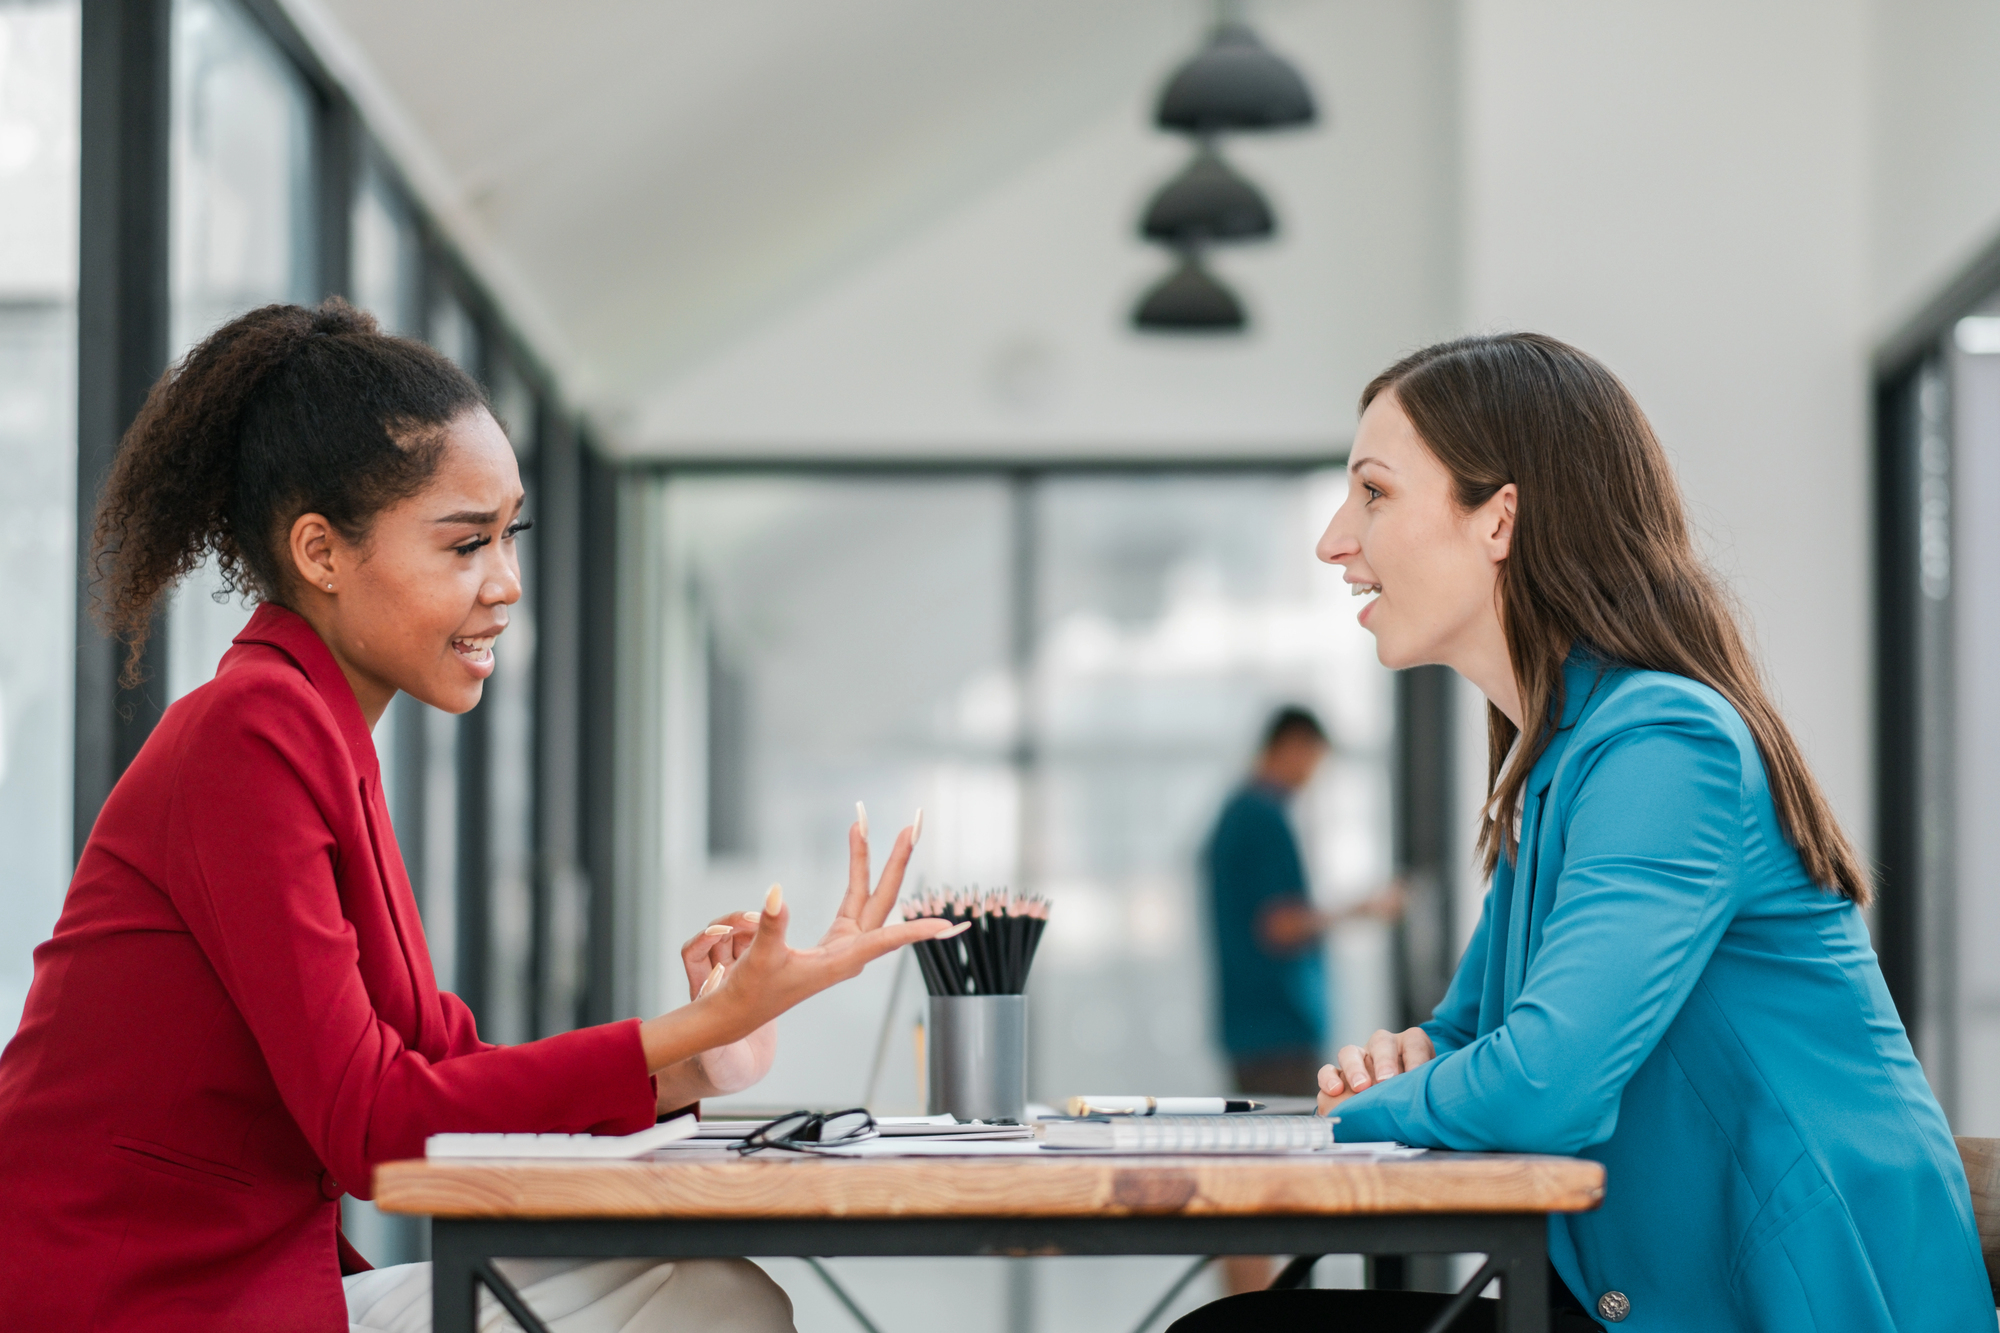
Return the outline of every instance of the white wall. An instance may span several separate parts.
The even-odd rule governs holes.
[[[1875,206],[1871,301],[1877,329],[1885,332],[1933,293],[2000,232],[2000,5],[1990,0],[1873,0],[1869,40],[1873,63],[1875,112],[1872,143]]]
[[[1650,0],[1612,5],[1590,0],[1477,0],[1464,6],[1465,322],[1470,329],[1533,328],[1567,339],[1605,360],[1638,395],[1674,459],[1710,556],[1743,600],[1783,708],[1844,821],[1865,844],[1869,836],[1869,595],[1866,404],[1869,297],[1869,10],[1862,0]]]
[[[1136,221],[1151,192],[1187,161],[1188,143],[1150,128],[1154,82],[1134,83],[1124,106],[930,230],[850,275],[651,395],[613,432],[632,452],[796,454],[1325,451],[1348,438],[1361,385],[1399,352],[1452,331],[1456,299],[1453,9],[1441,0],[1391,4],[1324,0],[1255,10],[1264,38],[1305,70],[1331,120],[1310,131],[1229,139],[1224,154],[1268,192],[1280,217],[1280,239],[1219,254],[1214,267],[1244,296],[1255,325],[1248,337],[1193,339],[1135,335],[1125,322],[1136,297],[1168,268],[1166,254],[1137,240]]]

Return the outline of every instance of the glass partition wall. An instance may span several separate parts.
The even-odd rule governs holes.
[[[1331,903],[1376,891],[1389,876],[1392,690],[1337,572],[1313,561],[1312,546],[1345,489],[1339,472],[1244,471],[1210,475],[1135,470],[1117,473],[671,475],[653,484],[657,610],[633,658],[659,692],[650,753],[660,832],[646,881],[652,1007],[685,1002],[676,947],[717,914],[754,905],[766,884],[782,881],[803,931],[832,916],[845,880],[845,834],[857,799],[867,801],[880,847],[923,806],[926,836],[912,867],[912,887],[1014,886],[1048,894],[1056,905],[1032,987],[1031,1094],[1046,1101],[1089,1090],[1193,1091],[1227,1084],[1214,1043],[1200,849],[1229,790],[1247,774],[1260,728],[1275,705],[1306,702],[1335,732],[1336,756],[1301,801],[1297,816],[1318,892]],[[781,1055],[771,1077],[746,1098],[760,1107],[857,1102],[906,1113],[923,1102],[912,1036],[923,1006],[915,970],[886,963],[781,1020]],[[1362,1034],[1393,1018],[1387,933],[1358,926],[1336,936],[1334,1028]]]
[[[2000,964],[1989,945],[2000,932],[2000,678],[2000,242],[1880,355],[1877,402],[1878,863],[1877,943],[1886,977],[1927,1074],[1958,1134],[2000,1135]]]
[[[172,29],[170,345],[177,360],[216,327],[256,307],[274,303],[311,303],[318,294],[311,92],[302,73],[233,0],[175,0]],[[249,616],[248,602],[224,587],[212,559],[177,588],[169,613],[164,691],[169,702],[206,682]]]
[[[1201,850],[1224,799],[1247,772],[1269,711],[1287,701],[1313,706],[1333,732],[1338,750],[1295,809],[1317,895],[1330,905],[1375,891],[1389,875],[1395,691],[1337,571],[1315,562],[1311,548],[1346,490],[1343,473],[1291,466],[1221,470],[670,471],[635,487],[625,546],[622,671],[639,682],[620,714],[634,734],[621,768],[641,1011],[687,1001],[676,948],[717,914],[756,905],[768,883],[783,883],[800,936],[815,937],[840,901],[855,800],[867,802],[878,850],[923,807],[926,821],[910,887],[1016,886],[1050,895],[1054,912],[1030,985],[1030,1097],[1050,1103],[1080,1092],[1198,1093],[1228,1087],[1217,1046]],[[897,957],[781,1018],[777,1065],[761,1085],[715,1110],[867,1104],[882,1114],[921,1113],[923,989],[915,967]],[[1184,1265],[1178,1260],[1072,1260],[1022,1262],[840,1261],[865,1308],[885,1325],[921,1320],[947,1290],[984,1292],[974,1327],[1017,1328],[1134,1320]],[[1396,1017],[1390,931],[1357,924],[1332,938],[1332,1031],[1350,1040]],[[774,1265],[797,1299],[818,1300],[810,1274]]]
[[[26,3],[0,2],[0,476],[0,640],[0,848],[0,1034],[14,1031],[31,976],[30,948],[49,934],[61,905],[71,866],[70,811],[75,604],[72,564],[75,550],[79,5],[73,0]]]

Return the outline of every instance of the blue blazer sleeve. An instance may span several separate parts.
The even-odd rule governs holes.
[[[1693,988],[1730,920],[1746,814],[1741,752],[1716,719],[1686,714],[1614,732],[1585,754],[1569,807],[1543,816],[1563,819],[1560,868],[1541,944],[1501,1025],[1410,1073],[1387,1080],[1341,1104],[1343,1140],[1390,1140],[1450,1148],[1573,1153],[1612,1136],[1624,1086],[1653,1049]],[[1463,1031],[1469,968],[1460,968],[1439,1030],[1450,1039]],[[1543,857],[1549,856],[1551,830],[1537,830]],[[1524,882],[1515,889],[1517,907],[1535,886]]]
[[[1476,1038],[1482,984],[1487,968],[1492,895],[1490,889],[1482,905],[1480,919],[1466,947],[1448,990],[1429,1020],[1419,1026],[1430,1036],[1437,1055],[1444,1055],[1469,1045]]]

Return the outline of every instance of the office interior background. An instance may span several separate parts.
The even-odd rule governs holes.
[[[1339,749],[1298,812],[1319,896],[1335,905],[1407,876],[1408,919],[1335,934],[1335,1041],[1427,1015],[1478,912],[1469,842],[1487,768],[1482,701],[1438,672],[1386,673],[1311,543],[1336,505],[1360,386],[1402,351],[1464,331],[1539,328],[1602,356],[1638,393],[1676,462],[1709,555],[1741,598],[1783,708],[1881,883],[1872,926],[1894,994],[1957,1132],[2000,1135],[2000,737],[2000,35],[2000,9],[1985,1],[1264,0],[1229,7],[1306,76],[1321,112],[1310,128],[1230,138],[1226,155],[1277,207],[1277,237],[1209,257],[1249,312],[1243,332],[1202,336],[1135,332],[1129,311],[1170,262],[1135,222],[1189,146],[1151,124],[1158,86],[1218,17],[1198,0],[535,5],[323,0],[0,0],[0,1024],[10,1031],[95,810],[163,707],[206,679],[248,611],[194,576],[162,619],[140,691],[116,689],[114,651],[88,622],[83,540],[96,484],[148,385],[209,329],[251,306],[340,294],[454,357],[488,385],[530,489],[525,591],[483,705],[456,719],[401,698],[375,735],[441,977],[506,1042],[683,1002],[676,943],[781,880],[809,924],[836,902],[854,799],[887,831],[926,808],[921,882],[1020,886],[1051,895],[1056,911],[1033,989],[1032,1095],[1219,1088],[1196,854],[1271,705],[1297,699],[1323,710]],[[883,1329],[924,1327],[949,1292],[966,1329],[1131,1323],[1178,1269],[1171,1259],[840,1262]],[[920,1107],[917,979],[891,959],[786,1017],[772,1077],[737,1104]],[[350,1201],[349,1232],[378,1264],[422,1253],[421,1232]],[[806,1330],[854,1326],[800,1266],[776,1262]]]

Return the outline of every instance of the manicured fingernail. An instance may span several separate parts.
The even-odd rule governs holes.
[[[912,829],[911,845],[913,850],[921,836],[923,825],[923,811],[920,806],[916,812],[913,822]]]
[[[697,995],[697,999],[705,996],[718,985],[726,970],[724,965],[718,963],[713,969]]]
[[[725,924],[717,924],[707,927],[702,934],[706,936],[718,936],[731,933],[732,927]]]
[[[755,924],[761,920],[761,912],[753,911],[743,913],[748,923]]]
[[[867,840],[869,832],[867,813],[863,802],[857,801],[855,806],[857,822],[861,836],[864,842]]]
[[[767,914],[775,914],[782,911],[783,905],[782,889],[780,884],[774,883],[768,890],[764,905],[763,912]]]
[[[971,928],[972,922],[968,920],[960,923],[953,928],[935,937],[939,939],[948,939],[960,934]]]

